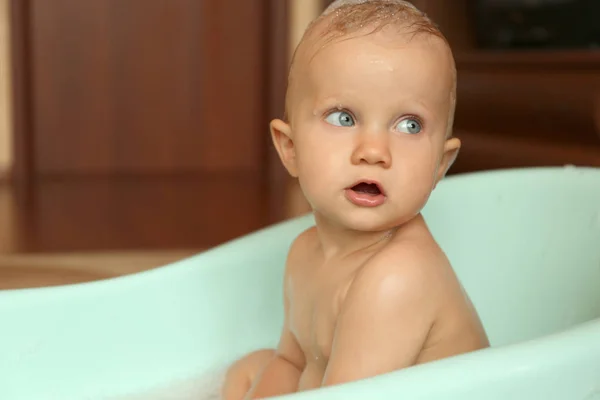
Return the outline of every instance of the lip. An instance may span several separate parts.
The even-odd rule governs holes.
[[[379,182],[372,180],[358,180],[350,186],[345,189],[345,195],[348,200],[354,204],[361,207],[377,207],[381,205],[385,202],[387,196],[386,195],[381,184]],[[352,190],[352,188],[361,183],[376,185],[381,194],[373,195],[365,193],[359,193]]]
[[[379,190],[381,195],[386,196],[386,194],[382,185],[380,182],[374,180],[364,179],[360,179],[362,180],[358,180],[346,188],[346,190],[351,190],[351,189],[359,184],[363,183],[377,186],[378,190]]]

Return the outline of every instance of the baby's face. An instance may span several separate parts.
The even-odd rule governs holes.
[[[451,54],[442,41],[431,36],[415,36],[410,42],[396,33],[381,32],[371,35],[342,38],[316,51],[318,46],[299,55],[307,59],[299,60],[290,103],[290,124],[285,126],[281,120],[273,124],[276,131],[279,123],[290,139],[288,147],[281,154],[289,171],[298,178],[307,199],[316,212],[351,229],[369,231],[384,230],[400,224],[415,216],[423,207],[436,183],[445,173],[460,144],[457,139],[446,140],[447,126],[450,113],[453,82]]]

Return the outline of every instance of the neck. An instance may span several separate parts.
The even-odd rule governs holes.
[[[319,239],[322,250],[326,258],[342,258],[355,253],[378,247],[378,246],[388,242],[401,227],[395,226],[388,229],[377,231],[362,231],[350,229],[344,226],[334,223],[323,216],[315,212],[315,220]]]

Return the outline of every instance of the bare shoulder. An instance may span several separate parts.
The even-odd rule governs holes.
[[[440,314],[439,286],[443,285],[441,276],[447,262],[442,252],[424,236],[417,235],[412,237],[395,237],[370,257],[357,271],[343,299],[336,325],[334,344],[325,382],[329,384],[338,383],[394,370],[412,365],[418,362]]]
[[[370,299],[363,304],[371,304],[373,308],[392,307],[398,309],[410,308],[419,311],[423,317],[434,320],[448,288],[456,285],[457,282],[448,259],[432,237],[426,234],[393,240],[385,247],[371,258],[360,270],[356,276],[348,293],[359,301]]]
[[[295,253],[301,252],[308,247],[314,247],[318,239],[316,227],[312,226],[301,232],[294,240],[290,248],[290,254]]]
[[[290,247],[288,254],[288,264],[292,265],[299,261],[303,259],[308,252],[314,251],[314,249],[318,244],[317,240],[318,240],[316,228],[314,226],[307,229],[302,232],[295,238]]]
[[[285,273],[288,280],[302,270],[300,267],[306,264],[308,256],[313,253],[318,244],[317,242],[318,238],[317,236],[316,227],[313,226],[303,231],[295,238],[290,247],[287,256]]]
[[[363,315],[378,313],[407,321],[412,321],[411,327],[416,329],[416,335],[424,335],[423,352],[419,355],[418,363],[489,346],[487,335],[475,308],[454,271],[450,262],[441,248],[429,234],[423,234],[397,240],[391,243],[364,265],[353,284],[352,297],[347,298],[356,304],[361,303]]]

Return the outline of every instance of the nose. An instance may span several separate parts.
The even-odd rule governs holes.
[[[357,143],[352,155],[352,164],[357,165],[361,164],[378,165],[386,169],[391,167],[392,159],[389,147],[389,138],[386,132],[380,132],[376,133],[369,133],[359,134],[357,138]]]

